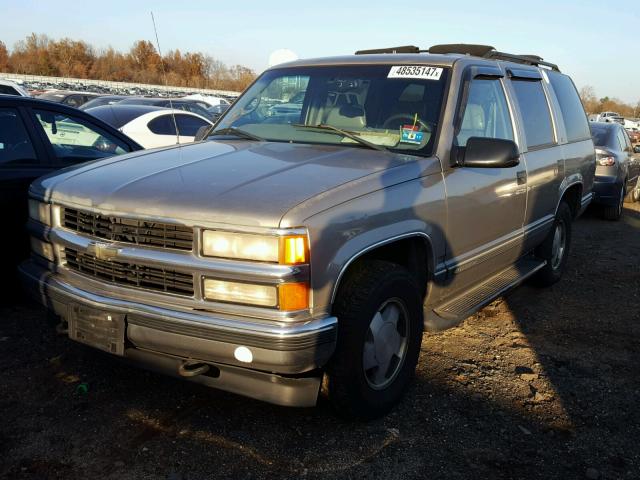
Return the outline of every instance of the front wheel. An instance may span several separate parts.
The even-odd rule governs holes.
[[[570,247],[572,230],[572,222],[573,218],[571,210],[567,203],[563,201],[560,203],[552,228],[543,242],[535,251],[536,258],[546,261],[546,265],[535,274],[533,281],[540,286],[549,286],[559,281],[565,269],[568,257]]]
[[[421,296],[413,278],[405,268],[386,261],[372,260],[363,262],[353,268],[341,287],[333,310],[339,321],[339,332],[336,350],[326,370],[323,382],[323,390],[336,410],[344,416],[351,418],[369,419],[378,417],[389,411],[400,399],[412,379],[417,363],[422,337],[423,321]]]

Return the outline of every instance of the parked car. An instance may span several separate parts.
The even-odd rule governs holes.
[[[618,220],[622,215],[625,196],[630,193],[630,199],[634,194],[640,172],[640,160],[635,157],[631,142],[624,128],[617,123],[609,123],[599,122],[590,124],[596,149],[596,174],[594,186],[594,203],[601,205],[604,218],[611,220]]]
[[[21,86],[12,81],[0,79],[0,95],[13,95],[17,96],[30,97],[31,95]]]
[[[210,107],[207,109],[210,115],[210,119],[214,122],[216,122],[229,107],[229,104],[221,104],[214,106]]]
[[[183,99],[188,100],[197,101],[206,103],[208,107],[213,107],[223,105],[229,107],[230,103],[227,99],[220,97],[213,96],[209,95],[197,94],[193,94],[182,97]]]
[[[632,144],[640,143],[640,130],[634,127],[635,128],[627,128],[625,129],[627,133]]]
[[[166,108],[147,105],[135,105],[119,103],[88,109],[88,113],[104,121],[133,139],[145,148],[153,148],[193,142],[197,132],[201,127],[214,125],[208,119],[187,111]]]
[[[371,419],[393,408],[410,382],[419,356],[423,330],[452,327],[510,288],[531,277],[541,286],[556,283],[564,272],[571,244],[572,222],[590,203],[595,170],[595,153],[587,119],[573,82],[552,64],[532,56],[506,55],[484,46],[443,45],[422,54],[404,47],[345,57],[297,61],[267,69],[226,112],[206,141],[115,160],[106,160],[38,180],[31,187],[33,233],[55,253],[49,261],[37,253],[21,267],[28,288],[59,316],[71,339],[194,381],[282,405],[313,406],[321,389],[341,414]],[[269,115],[270,102],[288,100],[290,79],[305,85],[305,97],[296,122],[290,122],[291,114]],[[348,92],[360,100],[360,104],[336,104],[330,100]]]
[[[100,96],[99,94],[87,92],[79,92],[69,91],[55,90],[46,92],[36,97],[41,100],[46,100],[77,108],[90,100]]]
[[[119,102],[125,99],[129,98],[129,96],[123,95],[102,95],[88,101],[79,107],[82,110],[87,110],[87,109],[105,105],[111,105]]]
[[[157,106],[166,108],[170,108],[187,111],[208,119],[213,120],[212,116],[206,108],[201,105],[198,101],[192,100],[161,98],[130,97],[118,103],[125,105],[142,105]]]
[[[29,184],[37,177],[60,169],[87,161],[142,149],[140,145],[108,125],[84,113],[62,105],[27,97],[9,96],[0,96],[0,203],[3,213],[5,234],[0,236],[0,251],[5,252],[2,273],[15,274],[15,269],[19,261],[27,257],[29,241],[24,228],[27,220],[27,193]],[[5,281],[5,287],[13,281]]]

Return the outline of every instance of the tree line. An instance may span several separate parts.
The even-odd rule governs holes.
[[[0,40],[0,72],[128,82],[152,84],[165,84],[175,86],[242,91],[256,78],[255,71],[241,65],[228,66],[208,55],[200,52],[182,52],[178,49],[169,51],[162,58],[150,41],[139,40],[134,43],[128,52],[122,53],[110,47],[98,50],[86,42],[65,38],[54,40],[45,35],[33,33],[23,40],[17,42],[11,50]]]
[[[611,98],[607,96],[599,98],[595,93],[595,89],[591,86],[585,86],[580,89],[579,94],[587,114],[596,114],[607,111],[617,112],[624,117],[633,118],[638,118],[640,115],[640,100],[635,105],[626,103],[616,98]]]

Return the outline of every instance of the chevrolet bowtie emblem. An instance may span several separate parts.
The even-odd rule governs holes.
[[[117,257],[120,251],[115,245],[107,243],[99,242],[91,242],[86,250],[88,254],[94,255],[97,259],[109,261]]]

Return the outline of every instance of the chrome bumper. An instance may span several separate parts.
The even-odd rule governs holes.
[[[37,264],[31,259],[20,265],[20,272],[27,291],[42,304],[65,320],[80,306],[112,314],[125,314],[125,341],[127,345],[124,356],[166,371],[186,360],[199,361],[216,366],[221,375],[217,378],[192,378],[202,383],[278,404],[304,406],[311,405],[310,378],[281,377],[313,371],[327,363],[334,350],[337,330],[337,318],[329,317],[284,325],[236,317],[222,317],[207,312],[174,310],[107,297],[82,290],[65,282],[57,275]],[[238,347],[247,347],[251,352],[253,360],[247,364],[236,359],[235,352]],[[278,386],[279,378],[287,385],[280,396],[278,387],[270,393],[255,386],[270,384]],[[297,380],[307,391],[299,398],[292,394]],[[316,396],[319,385],[319,378],[312,381]],[[261,376],[265,377],[262,382],[254,380]],[[222,381],[223,376],[234,381]]]

